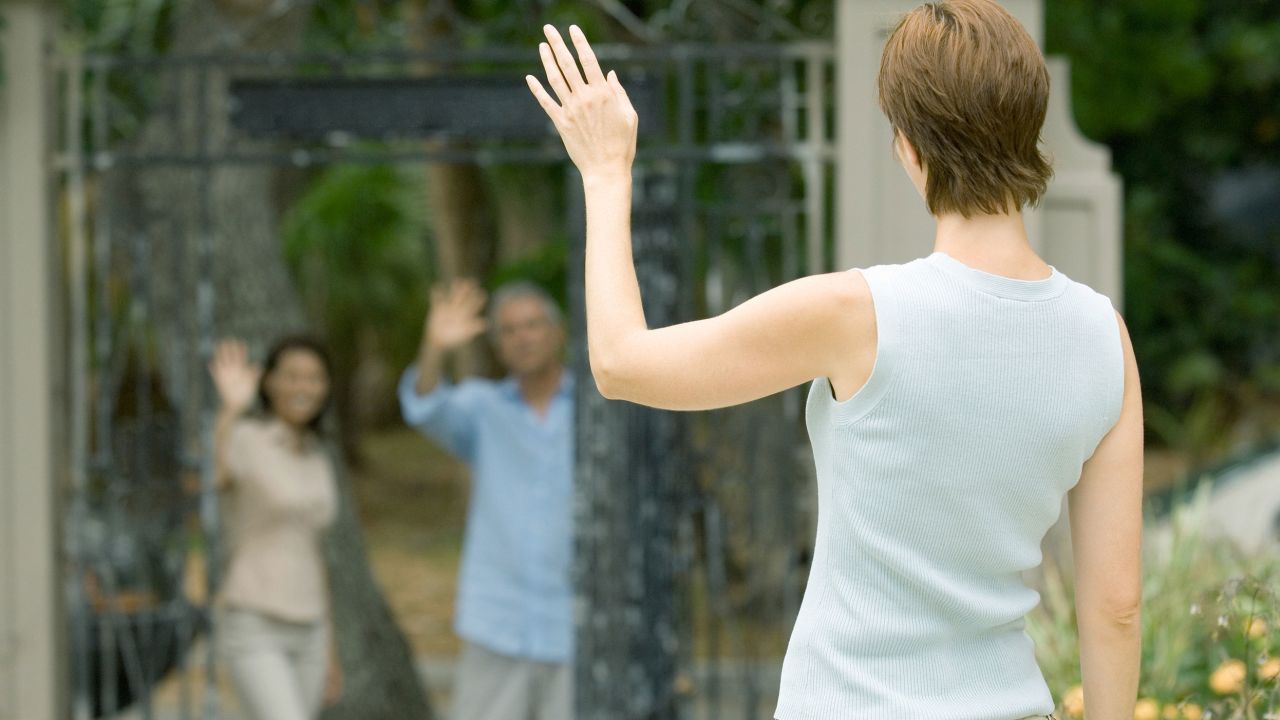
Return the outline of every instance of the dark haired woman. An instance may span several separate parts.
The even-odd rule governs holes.
[[[601,394],[655,407],[689,410],[730,407],[808,382],[806,417],[816,467],[820,502],[812,569],[782,667],[777,716],[780,720],[1008,720],[1049,716],[1056,708],[1023,622],[1040,597],[1021,577],[1041,564],[1041,542],[1069,499],[1082,676],[1090,719],[1133,718],[1140,660],[1140,571],[1143,425],[1138,373],[1128,333],[1109,299],[1044,262],[1029,242],[1020,210],[1044,196],[1051,168],[1037,146],[1048,102],[1048,72],[1035,42],[1008,12],[991,0],[946,0],[921,6],[906,15],[887,40],[879,76],[880,103],[892,126],[895,153],[937,222],[933,253],[915,260],[809,276],[776,287],[714,318],[649,330],[646,324],[632,256],[629,224],[637,117],[615,73],[604,74],[580,29],[570,29],[578,60],[550,25],[540,55],[555,99],[530,75],[529,87],[555,125],[583,180],[586,205],[585,293],[590,367]]]
[[[333,648],[327,580],[321,546],[322,533],[333,521],[337,507],[333,467],[319,436],[320,423],[330,397],[330,365],[322,345],[304,337],[283,339],[272,348],[262,369],[249,365],[245,344],[237,340],[220,341],[209,367],[221,401],[215,432],[216,479],[223,496],[224,527],[228,538],[227,562],[217,600],[221,651],[245,711],[252,720],[314,720],[324,703],[334,701],[340,691],[340,675]],[[256,397],[260,404],[259,413],[249,413]]]

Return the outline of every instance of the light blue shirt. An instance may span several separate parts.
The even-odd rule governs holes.
[[[460,637],[498,653],[549,662],[567,662],[572,655],[573,627],[571,572],[573,493],[573,378],[567,369],[544,417],[524,401],[515,377],[499,380],[469,378],[455,384],[443,380],[427,395],[416,394],[417,365],[412,365],[404,372],[397,390],[404,421],[444,446],[471,466],[472,487],[462,553],[454,626]]]

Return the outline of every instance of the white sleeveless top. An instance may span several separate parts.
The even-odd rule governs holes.
[[[1042,280],[1019,280],[976,270],[941,252],[903,264],[861,269],[871,291],[877,325],[877,353],[869,380],[851,399],[837,403],[825,377],[812,382],[805,411],[819,489],[819,513],[811,574],[784,661],[776,717],[780,720],[1008,720],[1053,712],[1055,704],[1035,660],[1033,642],[1023,629],[1024,615],[1039,602],[1039,593],[1023,584],[1020,574],[1041,564],[1040,541],[1059,516],[1064,494],[1077,483],[1083,464],[1119,417],[1123,392],[1123,350],[1111,300],[1056,270]]]

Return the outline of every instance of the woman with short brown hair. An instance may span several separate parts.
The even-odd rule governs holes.
[[[584,182],[587,218],[586,293],[589,360],[598,388],[606,396],[668,409],[693,410],[732,406],[809,382],[806,420],[818,472],[819,514],[811,575],[783,663],[778,720],[1008,720],[1049,717],[1056,707],[1022,623],[1040,596],[1022,582],[1022,573],[1040,566],[1040,543],[1069,499],[1083,680],[1091,720],[1126,720],[1134,715],[1140,653],[1140,570],[1143,426],[1139,380],[1129,335],[1109,299],[1045,263],[1028,241],[1020,209],[1042,198],[1051,170],[1037,146],[1048,98],[1048,76],[1037,46],[1007,11],[989,0],[946,0],[908,12],[887,41],[880,70],[880,103],[892,125],[894,151],[937,222],[933,254],[911,261],[799,278],[762,294],[717,317],[656,329],[646,326],[631,253],[629,218],[637,117],[615,73],[604,74],[580,29],[570,28],[582,70],[554,27],[539,50],[555,99],[530,75],[530,89],[554,123]]]

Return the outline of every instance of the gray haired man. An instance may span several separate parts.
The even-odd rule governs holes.
[[[472,280],[435,288],[418,359],[401,377],[399,396],[404,420],[467,462],[472,471],[472,489],[463,547],[454,627],[464,642],[454,694],[453,720],[567,720],[572,717],[573,618],[570,573],[572,541],[573,379],[561,361],[566,335],[558,305],[539,287],[522,281],[496,290],[486,324],[482,313],[487,298]],[[509,375],[500,380],[470,377],[454,384],[441,377],[444,355],[487,330]]]

